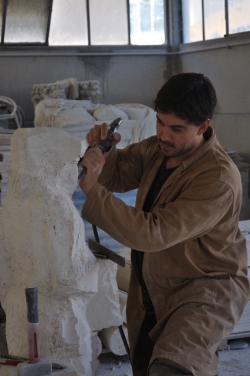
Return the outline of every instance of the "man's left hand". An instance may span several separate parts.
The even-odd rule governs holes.
[[[82,178],[79,183],[79,185],[82,190],[85,194],[87,196],[92,187],[98,182],[99,175],[101,174],[103,167],[105,163],[105,154],[102,154],[102,151],[97,147],[93,147],[88,150],[85,154],[81,162],[82,166],[86,167],[87,171],[87,172]]]

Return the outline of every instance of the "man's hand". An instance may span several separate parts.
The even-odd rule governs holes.
[[[89,132],[87,133],[86,138],[88,145],[92,146],[95,143],[101,141],[99,140],[104,140],[107,138],[107,134],[109,129],[109,125],[106,123],[104,123],[100,125],[96,125],[92,128],[91,128]],[[120,134],[115,132],[112,137],[113,139],[112,146],[113,146],[120,142],[121,138],[121,136]]]
[[[82,190],[85,194],[87,196],[92,187],[98,182],[98,178],[102,170],[105,163],[105,154],[109,154],[108,153],[102,154],[102,153],[101,149],[97,147],[93,147],[88,150],[83,157],[82,162],[81,160],[81,165],[86,167],[87,171],[86,176],[85,174],[79,182],[79,185]]]
[[[91,189],[98,181],[99,176],[102,170],[105,163],[105,159],[109,152],[103,154],[101,149],[98,147],[94,147],[87,150],[82,160],[81,161],[81,165],[87,169],[87,172],[82,178],[79,182],[80,187],[87,196]],[[87,142],[91,146],[95,143],[106,139],[109,128],[109,124],[104,123],[100,125],[96,125],[92,128],[90,130],[86,136]],[[112,137],[113,139],[112,146],[116,145],[121,139],[121,135],[115,132]]]

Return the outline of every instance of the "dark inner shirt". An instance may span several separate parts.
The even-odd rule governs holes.
[[[153,181],[148,193],[142,209],[145,212],[150,212],[152,206],[160,190],[165,182],[171,174],[175,171],[177,167],[167,169],[166,164],[169,157],[165,157]],[[142,291],[143,304],[146,311],[149,315],[154,315],[154,308],[142,275],[142,267],[144,252],[138,251],[132,249],[131,254],[131,261],[134,272],[141,287]]]

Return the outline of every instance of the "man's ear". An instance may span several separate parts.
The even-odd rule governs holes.
[[[211,121],[212,120],[208,119],[202,123],[198,128],[197,135],[201,135],[202,134],[206,131],[210,124]]]

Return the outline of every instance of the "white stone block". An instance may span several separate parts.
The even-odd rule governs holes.
[[[117,284],[116,280],[117,264],[109,260],[100,260],[99,263],[98,288],[97,294],[91,296],[89,303],[87,307],[86,315],[90,326],[93,331],[99,331],[104,328],[107,328],[113,325],[116,326],[122,325],[123,319],[120,313],[119,297]],[[99,321],[96,320],[96,313],[99,312],[98,319],[99,317]]]
[[[9,353],[17,356],[28,357],[27,320],[27,309],[24,289],[29,286],[37,286],[39,294],[38,299],[41,356],[65,365],[79,376],[94,376],[99,363],[97,359],[100,349],[94,328],[100,329],[111,324],[115,325],[122,320],[119,311],[118,291],[116,281],[116,266],[110,261],[98,261],[86,245],[84,224],[72,200],[72,195],[77,185],[78,175],[77,162],[85,150],[85,144],[69,133],[53,128],[25,128],[16,130],[12,137],[11,148],[11,163],[9,169],[8,191],[4,206],[0,213],[0,300],[6,314],[6,334]],[[108,313],[105,318],[101,304]],[[98,303],[98,299],[102,299],[102,304]]]
[[[106,348],[116,355],[123,356],[121,355],[126,355],[126,350],[124,345],[118,328],[116,327],[110,327],[99,332],[99,336],[100,336],[102,342]],[[127,329],[126,325],[123,325],[123,329],[125,336],[128,342],[128,336]]]

